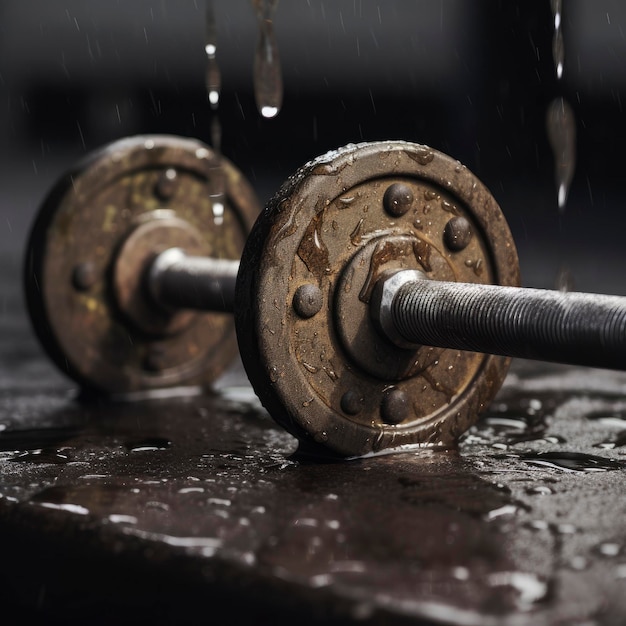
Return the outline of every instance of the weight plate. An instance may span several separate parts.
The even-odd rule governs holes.
[[[85,387],[108,392],[125,392],[180,385],[209,384],[229,365],[237,350],[232,316],[220,313],[174,312],[162,310],[146,298],[140,274],[158,253],[170,247],[180,247],[190,254],[238,259],[260,207],[253,191],[236,167],[196,140],[165,136],[143,136],[120,140],[95,153],[62,178],[47,197],[33,227],[27,249],[24,278],[29,313],[40,340],[58,367]]]
[[[242,258],[236,297],[236,320],[242,360],[255,390],[270,413],[295,436],[344,456],[361,455],[410,446],[452,446],[493,398],[506,374],[508,358],[427,347],[398,348],[380,336],[370,316],[369,301],[374,284],[384,272],[400,268],[416,270],[435,280],[519,285],[518,261],[512,237],[496,201],[478,179],[457,161],[425,146],[402,142],[383,142],[349,146],[327,154],[305,165],[284,185],[255,224]]]

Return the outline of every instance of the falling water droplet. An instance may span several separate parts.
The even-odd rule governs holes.
[[[555,157],[555,180],[558,192],[558,205],[560,210],[564,209],[575,169],[576,153],[576,126],[574,113],[568,102],[561,97],[553,100],[548,107],[546,119],[547,133]]]
[[[571,271],[568,267],[564,266],[560,268],[560,269],[557,275],[555,287],[558,290],[564,293],[570,292],[574,290],[574,278]]]
[[[216,57],[217,47],[217,33],[213,0],[206,0],[206,11],[205,16],[206,20],[205,39],[205,50],[207,57],[207,61],[206,86],[209,102],[212,108],[216,109],[219,103],[221,84],[221,76]]]
[[[258,109],[263,117],[272,118],[276,116],[281,108],[283,95],[283,85],[277,41],[275,36],[273,24],[274,15],[278,4],[278,0],[251,0],[258,18],[259,34],[254,64],[254,85],[255,97]]]
[[[564,56],[564,44],[562,28],[562,0],[550,0],[551,8],[554,20],[554,30],[552,46],[553,58],[557,79],[561,79],[563,74]]]
[[[209,102],[212,109],[216,112],[219,104],[221,85],[221,75],[216,57],[217,49],[217,31],[213,0],[206,0],[205,11],[205,50],[207,57],[206,89]],[[209,195],[212,202],[212,211],[215,225],[220,226],[224,220],[225,196],[225,178],[222,165],[221,146],[221,127],[219,116],[215,113],[211,122],[211,142],[215,155],[214,164],[210,168],[211,172],[210,179],[210,190]]]

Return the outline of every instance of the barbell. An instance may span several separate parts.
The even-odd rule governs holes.
[[[92,156],[59,182],[45,200],[29,239],[25,276],[28,308],[37,334],[55,363],[83,386],[113,394],[185,384],[210,384],[229,364],[236,352],[232,312],[240,354],[253,388],[273,418],[301,440],[345,457],[396,449],[452,445],[489,404],[503,382],[511,356],[626,369],[626,298],[519,288],[519,264],[512,236],[497,202],[480,181],[459,162],[426,146],[398,141],[350,145],[310,161],[287,180],[261,213],[251,187],[232,164],[196,140],[156,136],[119,141]]]

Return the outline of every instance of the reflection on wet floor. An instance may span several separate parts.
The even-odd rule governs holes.
[[[5,535],[23,546],[45,528],[50,542],[64,536],[64,551],[86,568],[94,553],[126,554],[137,568],[158,572],[163,559],[177,558],[172,570],[184,584],[206,586],[206,580],[230,576],[230,585],[246,584],[264,592],[252,595],[251,606],[286,615],[285,589],[295,606],[311,608],[304,623],[327,619],[368,621],[422,619],[452,624],[547,623],[605,612],[624,615],[623,473],[626,459],[620,440],[626,407],[621,395],[625,375],[523,363],[515,368],[490,412],[462,438],[459,451],[407,453],[347,462],[321,461],[298,455],[296,441],[272,422],[248,386],[237,378],[213,396],[193,394],[130,402],[78,401],[60,388],[22,397],[26,419],[2,406],[0,513]],[[30,583],[53,588],[65,582],[48,580],[45,568]],[[58,599],[43,605],[47,611],[68,610]],[[551,376],[561,380],[561,387],[541,388]],[[132,586],[116,602],[131,602]],[[581,376],[586,384],[571,387]]]

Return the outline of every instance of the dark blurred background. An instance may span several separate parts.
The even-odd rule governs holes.
[[[557,82],[552,59],[553,20],[549,1],[472,0],[283,0],[278,6],[275,22],[285,84],[284,107],[276,119],[264,120],[256,111],[252,90],[252,66],[257,37],[257,20],[249,0],[215,0],[223,89],[219,113],[223,130],[223,152],[246,174],[264,202],[290,173],[307,160],[346,143],[380,139],[404,139],[428,144],[461,160],[484,181],[501,204],[518,244],[525,284],[552,288],[567,275],[577,289],[626,294],[621,268],[626,257],[623,177],[626,119],[622,110],[626,97],[626,4],[617,0],[565,0],[564,5],[565,68],[562,80]],[[212,115],[205,92],[204,2],[188,0],[137,0],[130,2],[31,0],[20,2],[0,1],[0,212],[0,257],[11,274],[17,276],[29,224],[46,190],[67,166],[90,150],[115,139],[136,133],[168,133],[194,136],[209,142]],[[563,95],[577,114],[577,169],[565,211],[558,211],[552,157],[546,136],[545,113],[549,101]]]

